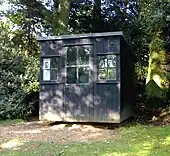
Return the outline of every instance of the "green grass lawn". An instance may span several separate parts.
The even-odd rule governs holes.
[[[34,141],[22,144],[18,149],[12,150],[2,150],[0,153],[1,156],[166,156],[170,155],[170,126],[154,126],[134,125],[127,127],[122,127],[118,129],[120,138],[116,140],[106,141],[100,142],[78,143],[66,145],[60,145],[53,142],[38,142]]]

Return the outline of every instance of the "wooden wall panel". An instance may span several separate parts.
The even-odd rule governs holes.
[[[118,108],[117,108],[119,104],[117,102],[117,98],[120,98],[118,97],[117,96],[117,84],[113,84],[107,83],[109,84],[101,83],[97,83],[95,87],[94,102],[94,120],[98,122],[112,122],[119,122],[116,120],[119,120],[118,112]]]
[[[53,121],[62,121],[64,118],[63,101],[63,85],[61,84],[41,84],[40,89],[40,94],[39,98],[40,102],[40,118],[43,119],[47,119]]]

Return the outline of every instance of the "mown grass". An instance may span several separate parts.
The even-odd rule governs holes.
[[[116,140],[98,142],[78,143],[71,144],[67,145],[60,145],[56,143],[52,142],[41,142],[33,141],[26,143],[14,150],[2,150],[0,153],[1,156],[168,156],[170,152],[170,126],[158,126],[134,125],[132,126],[119,128],[120,139]]]

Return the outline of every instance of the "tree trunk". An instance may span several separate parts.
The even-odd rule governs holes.
[[[93,1],[96,3],[94,3],[93,14],[92,29],[92,32],[102,32],[103,29],[101,15],[101,0],[97,0]]]
[[[154,107],[156,108],[164,105],[168,100],[169,78],[168,79],[169,72],[167,67],[169,66],[169,58],[166,45],[167,39],[166,40],[167,28],[167,23],[165,19],[167,12],[168,8],[167,7],[167,0],[140,0],[139,3],[140,9],[139,18],[141,22],[143,29],[145,33],[145,37],[149,44],[149,62],[147,74],[145,91],[146,99],[146,104],[147,104],[153,108]]]
[[[168,58],[168,54],[166,51],[165,46],[165,42],[162,36],[163,35],[158,32],[154,33],[156,34],[152,39],[152,40],[149,46],[150,54],[149,59],[149,63],[147,76],[146,83],[146,89],[147,103],[148,105],[156,108],[157,107],[162,106],[166,101],[167,103],[167,94],[169,86],[168,71],[169,73],[167,66],[168,68],[168,62],[169,62]]]
[[[69,14],[70,12],[71,0],[58,0],[58,8],[56,8],[54,14],[52,24],[52,31],[54,35],[65,34],[67,34],[68,30]]]

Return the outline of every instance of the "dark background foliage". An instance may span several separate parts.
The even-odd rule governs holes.
[[[161,37],[165,42],[166,47],[165,48],[168,55],[170,48],[169,43],[170,41],[170,23],[167,19],[168,15],[170,15],[170,4],[168,0],[159,1],[159,0],[111,0],[74,0],[70,1],[69,15],[69,19],[62,19],[64,18],[63,14],[61,1],[55,0],[8,0],[11,9],[1,10],[0,18],[5,20],[1,20],[0,25],[0,104],[0,118],[24,118],[29,116],[38,109],[39,75],[39,48],[36,40],[36,36],[45,35],[70,34],[77,33],[109,32],[112,31],[123,31],[129,44],[136,55],[135,71],[136,101],[137,104],[142,103],[145,105],[146,96],[145,89],[147,75],[150,55],[149,46],[158,30],[162,30]],[[62,20],[66,22],[66,27],[59,32],[60,25],[59,20]],[[168,104],[168,100],[166,100],[166,104]]]

